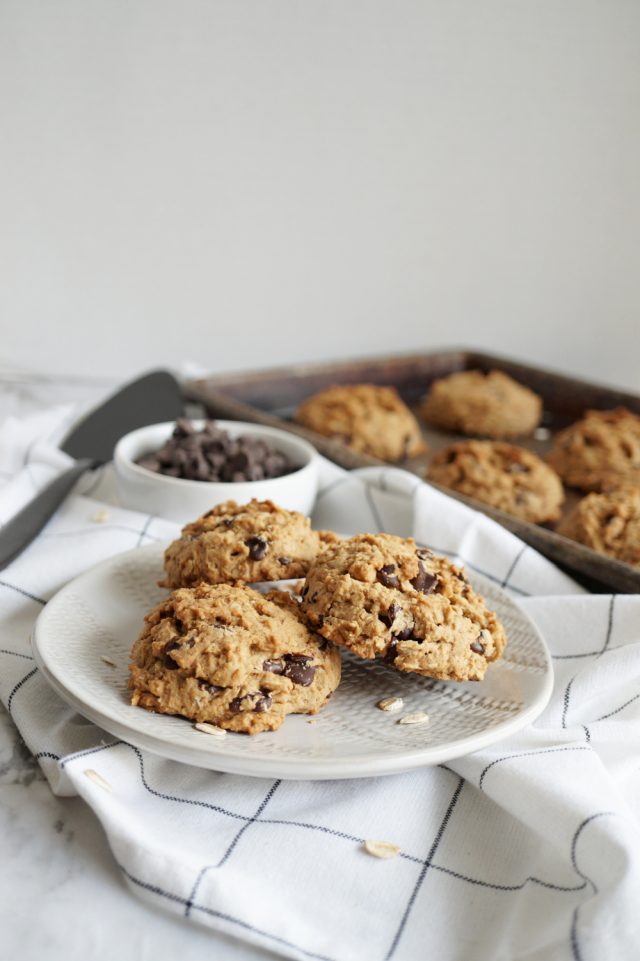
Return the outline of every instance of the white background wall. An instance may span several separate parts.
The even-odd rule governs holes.
[[[190,358],[213,370],[459,345],[481,346],[640,390],[640,4],[632,0],[185,0],[0,0],[0,362],[49,371],[120,377],[148,365]]]

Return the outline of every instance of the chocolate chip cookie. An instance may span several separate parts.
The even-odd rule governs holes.
[[[283,592],[272,592],[264,596],[245,586],[199,584],[194,588],[177,589],[146,616],[144,629],[132,647],[130,673],[131,703],[155,712],[186,717],[197,722],[210,722],[224,729],[252,734],[278,729],[288,713],[316,714],[338,685],[341,672],[340,653],[329,641],[312,633],[302,619],[299,603]]]
[[[270,501],[253,501],[242,506],[233,501],[224,502],[183,528],[180,538],[172,543],[165,552],[165,565],[166,577],[161,586],[173,588],[204,582],[212,584],[237,581],[254,582],[302,577],[325,541],[330,541],[334,535],[325,532],[321,534],[311,529],[309,520],[300,513],[280,508]]]
[[[429,468],[428,477],[437,483],[500,509],[515,516],[534,523],[558,520],[564,497],[563,485],[556,473],[536,455],[524,449],[504,442],[469,440],[450,445],[436,454]]]
[[[640,487],[625,486],[609,493],[592,493],[581,499],[557,529],[559,533],[604,554],[640,568]]]
[[[400,670],[445,680],[453,679],[461,681],[482,679],[489,663],[499,658],[506,644],[505,632],[494,613],[488,610],[483,599],[474,592],[463,572],[448,561],[417,545],[414,540],[383,534],[363,534],[329,546],[309,570],[302,593],[302,607],[311,627],[329,640],[343,646],[365,659],[384,658]]]
[[[428,394],[422,403],[421,412],[426,422],[438,428],[470,435],[488,436],[498,439],[530,434],[539,425],[542,414],[542,401],[539,396],[500,371],[492,371],[486,374],[475,369],[456,373],[444,378],[434,381]]]
[[[389,461],[397,461],[423,453],[427,448],[422,436],[418,422],[394,388],[365,384],[342,386],[333,386],[307,399],[298,409],[295,416],[297,422],[324,436],[340,439],[354,451]]]
[[[587,491],[607,491],[626,483],[640,486],[640,417],[621,406],[613,410],[588,410],[583,418],[557,435],[547,460],[568,485]]]

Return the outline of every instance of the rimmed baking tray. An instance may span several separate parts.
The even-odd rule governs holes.
[[[484,352],[461,348],[391,357],[382,357],[334,363],[302,364],[272,369],[217,375],[190,382],[186,388],[188,397],[203,404],[210,416],[249,421],[287,429],[310,440],[321,453],[347,469],[384,463],[378,459],[355,453],[338,440],[327,438],[294,423],[291,418],[297,406],[307,397],[333,384],[369,383],[394,386],[414,410],[433,380],[457,371],[472,369],[503,371],[542,396],[544,404],[544,424],[549,437],[520,439],[515,442],[542,456],[548,451],[554,433],[581,417],[586,409],[610,409],[621,405],[640,415],[640,396],[569,377],[556,372]],[[640,593],[640,569],[605,556],[563,537],[547,526],[533,524],[447,489],[448,494],[485,513],[565,569],[577,575],[593,589]],[[461,437],[422,425],[430,453],[397,464],[423,478],[430,458],[437,450]],[[581,495],[567,490],[566,513]]]

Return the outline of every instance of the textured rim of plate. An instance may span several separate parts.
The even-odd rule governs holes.
[[[235,754],[216,751],[217,738],[200,734],[192,746],[176,744],[162,736],[144,732],[121,720],[70,690],[65,681],[48,661],[47,640],[41,639],[48,627],[48,621],[71,595],[82,594],[83,588],[101,574],[110,573],[132,557],[142,560],[157,553],[160,559],[165,545],[154,544],[119,554],[99,563],[67,584],[48,602],[35,623],[31,638],[34,657],[38,667],[59,696],[74,709],[97,725],[125,742],[169,759],[216,771],[250,776],[305,780],[358,778],[400,773],[422,767],[431,766],[474,752],[502,740],[525,727],[539,716],[547,705],[553,689],[553,670],[550,654],[542,636],[529,617],[518,607],[519,615],[526,622],[532,637],[539,646],[537,652],[543,663],[537,672],[540,676],[540,688],[532,700],[511,717],[464,737],[434,746],[428,746],[384,756],[384,745],[379,755],[357,760],[350,756],[325,760],[269,755],[265,757],[239,753]],[[481,592],[490,584],[482,575],[468,572],[473,586]],[[505,591],[491,583],[491,590],[500,594],[503,603],[517,606]],[[246,739],[247,735],[230,733],[225,737],[225,745],[234,737]],[[264,733],[261,737],[278,738],[277,732]],[[160,724],[168,716],[157,714]],[[192,722],[184,718],[183,723],[192,727]]]

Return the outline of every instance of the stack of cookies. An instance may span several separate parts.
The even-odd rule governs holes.
[[[417,411],[424,422],[440,431],[464,434],[470,438],[446,445],[432,456],[426,473],[427,479],[533,524],[558,524],[558,532],[619,560],[640,566],[640,417],[623,408],[610,411],[587,411],[583,419],[557,435],[546,459],[512,441],[520,437],[548,436],[550,432],[540,426],[543,413],[542,398],[501,371],[466,370],[434,381]],[[305,400],[296,413],[296,421],[323,435],[338,438],[354,450],[392,463],[421,456],[428,450],[417,419],[394,388],[365,384],[334,386]],[[589,493],[561,520],[566,493],[562,484]]]
[[[542,401],[537,395],[501,372],[464,371],[436,381],[418,409],[422,419],[440,430],[493,438],[489,440],[469,440],[450,446],[436,454],[432,460],[428,476],[438,483],[534,523],[541,523],[558,520],[564,496],[561,482],[554,470],[531,452],[507,443],[508,438],[529,434],[539,425],[542,414]],[[295,417],[299,423],[325,436],[340,439],[355,451],[390,462],[397,462],[421,456],[428,448],[417,419],[394,388],[367,384],[333,386],[309,398],[298,408]]]
[[[559,525],[558,532],[611,557],[640,568],[640,417],[622,407],[609,411],[587,411],[584,418],[557,435],[548,459],[567,484],[587,493]]]
[[[367,534],[341,540],[334,533],[313,531],[307,518],[266,501],[253,501],[243,506],[229,500],[184,528],[181,536],[165,552],[165,580],[161,583],[172,593],[146,616],[144,628],[132,648],[129,685],[134,705],[249,734],[277,729],[289,713],[315,714],[339,685],[341,670],[340,647],[367,661],[382,658],[399,670],[445,680],[481,680],[489,663],[500,657],[506,643],[504,629],[459,568],[409,539],[383,534]],[[299,578],[297,591],[272,590],[263,594],[249,584]]]
[[[589,493],[570,510],[557,527],[558,533],[629,564],[640,566],[640,417],[623,408],[613,410],[587,411],[582,419],[556,435],[545,462],[530,451],[500,441],[470,440],[451,445],[434,456],[428,474],[430,479],[533,523],[559,521],[565,493],[562,485]],[[484,375],[470,370],[435,382],[423,408],[424,417],[435,425],[500,438],[509,435],[528,435],[537,427],[542,411],[541,398],[497,371]]]

